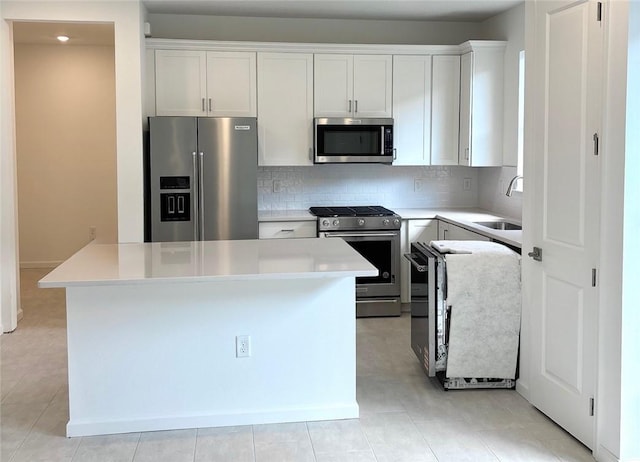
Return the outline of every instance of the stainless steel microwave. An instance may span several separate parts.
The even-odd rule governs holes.
[[[393,118],[314,118],[314,137],[315,141],[314,158],[314,163],[318,164],[337,163],[372,163],[391,164],[394,158],[393,137]]]

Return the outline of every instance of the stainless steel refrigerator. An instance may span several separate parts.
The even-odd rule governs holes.
[[[258,238],[257,209],[257,131],[255,118],[150,117],[149,125],[147,224],[151,231],[147,235],[150,241],[178,241],[252,239]]]

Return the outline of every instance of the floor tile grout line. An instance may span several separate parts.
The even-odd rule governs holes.
[[[252,443],[253,461],[256,462],[257,458],[256,452],[255,437],[255,425],[251,425],[252,441]]]
[[[133,452],[133,454],[130,462],[133,462],[135,459],[140,443],[142,435],[142,432],[139,432],[138,437],[136,444],[136,446]]]
[[[313,454],[314,460],[315,461],[317,462],[317,456],[316,449],[313,443],[313,441],[310,435],[310,432],[308,424],[310,422],[306,421],[304,422],[305,426],[308,438],[309,438],[309,442],[310,442]]]

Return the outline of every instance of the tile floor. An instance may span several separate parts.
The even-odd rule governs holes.
[[[594,461],[588,450],[531,406],[513,390],[442,391],[438,383],[424,377],[409,346],[409,318],[373,318],[357,320],[357,392],[361,419],[154,432],[78,438],[65,438],[65,425],[68,417],[64,291],[59,289],[35,289],[36,281],[48,271],[22,270],[22,299],[24,318],[15,332],[1,336],[2,357],[1,408],[2,443],[0,460],[4,462],[43,461],[101,462],[264,461],[310,461],[327,462],[350,461],[436,461],[440,462],[487,461]]]

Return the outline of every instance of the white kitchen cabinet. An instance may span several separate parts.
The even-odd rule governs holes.
[[[467,42],[472,49],[461,56],[460,97],[459,164],[467,166],[501,166],[503,161],[503,98],[504,91],[503,84],[504,54],[505,44],[501,42]]]
[[[442,55],[433,57],[432,68],[431,123],[431,165],[458,165],[459,120],[460,96],[460,56],[453,56]]]
[[[260,166],[273,166],[278,165],[297,166],[312,165],[313,143],[313,55],[300,53],[280,53],[260,52],[257,57],[258,115],[258,161]]]
[[[312,238],[317,237],[317,224],[315,220],[309,220],[305,221],[279,221],[259,222],[259,239],[273,239],[296,238]]]
[[[394,145],[397,157],[393,165],[430,165],[431,159],[431,56],[427,55],[420,56],[402,55],[393,56],[393,101],[392,105],[394,122]]]
[[[314,113],[316,117],[391,117],[392,111],[392,55],[387,55],[314,54]]]
[[[155,54],[156,116],[206,116],[206,93],[207,81],[206,56],[205,52],[186,50],[156,50]]]
[[[492,240],[485,236],[468,230],[459,226],[454,225],[439,219],[438,228],[438,240],[467,240],[490,241]]]
[[[254,52],[214,52],[187,50],[155,50],[156,116],[203,116],[256,117],[256,60]]]
[[[423,242],[428,244],[430,241],[438,239],[438,220],[434,219],[408,219],[402,220],[401,237],[401,254],[403,255],[410,252],[411,243],[418,241]],[[400,268],[401,292],[401,303],[410,303],[411,267],[411,263],[402,255]]]

